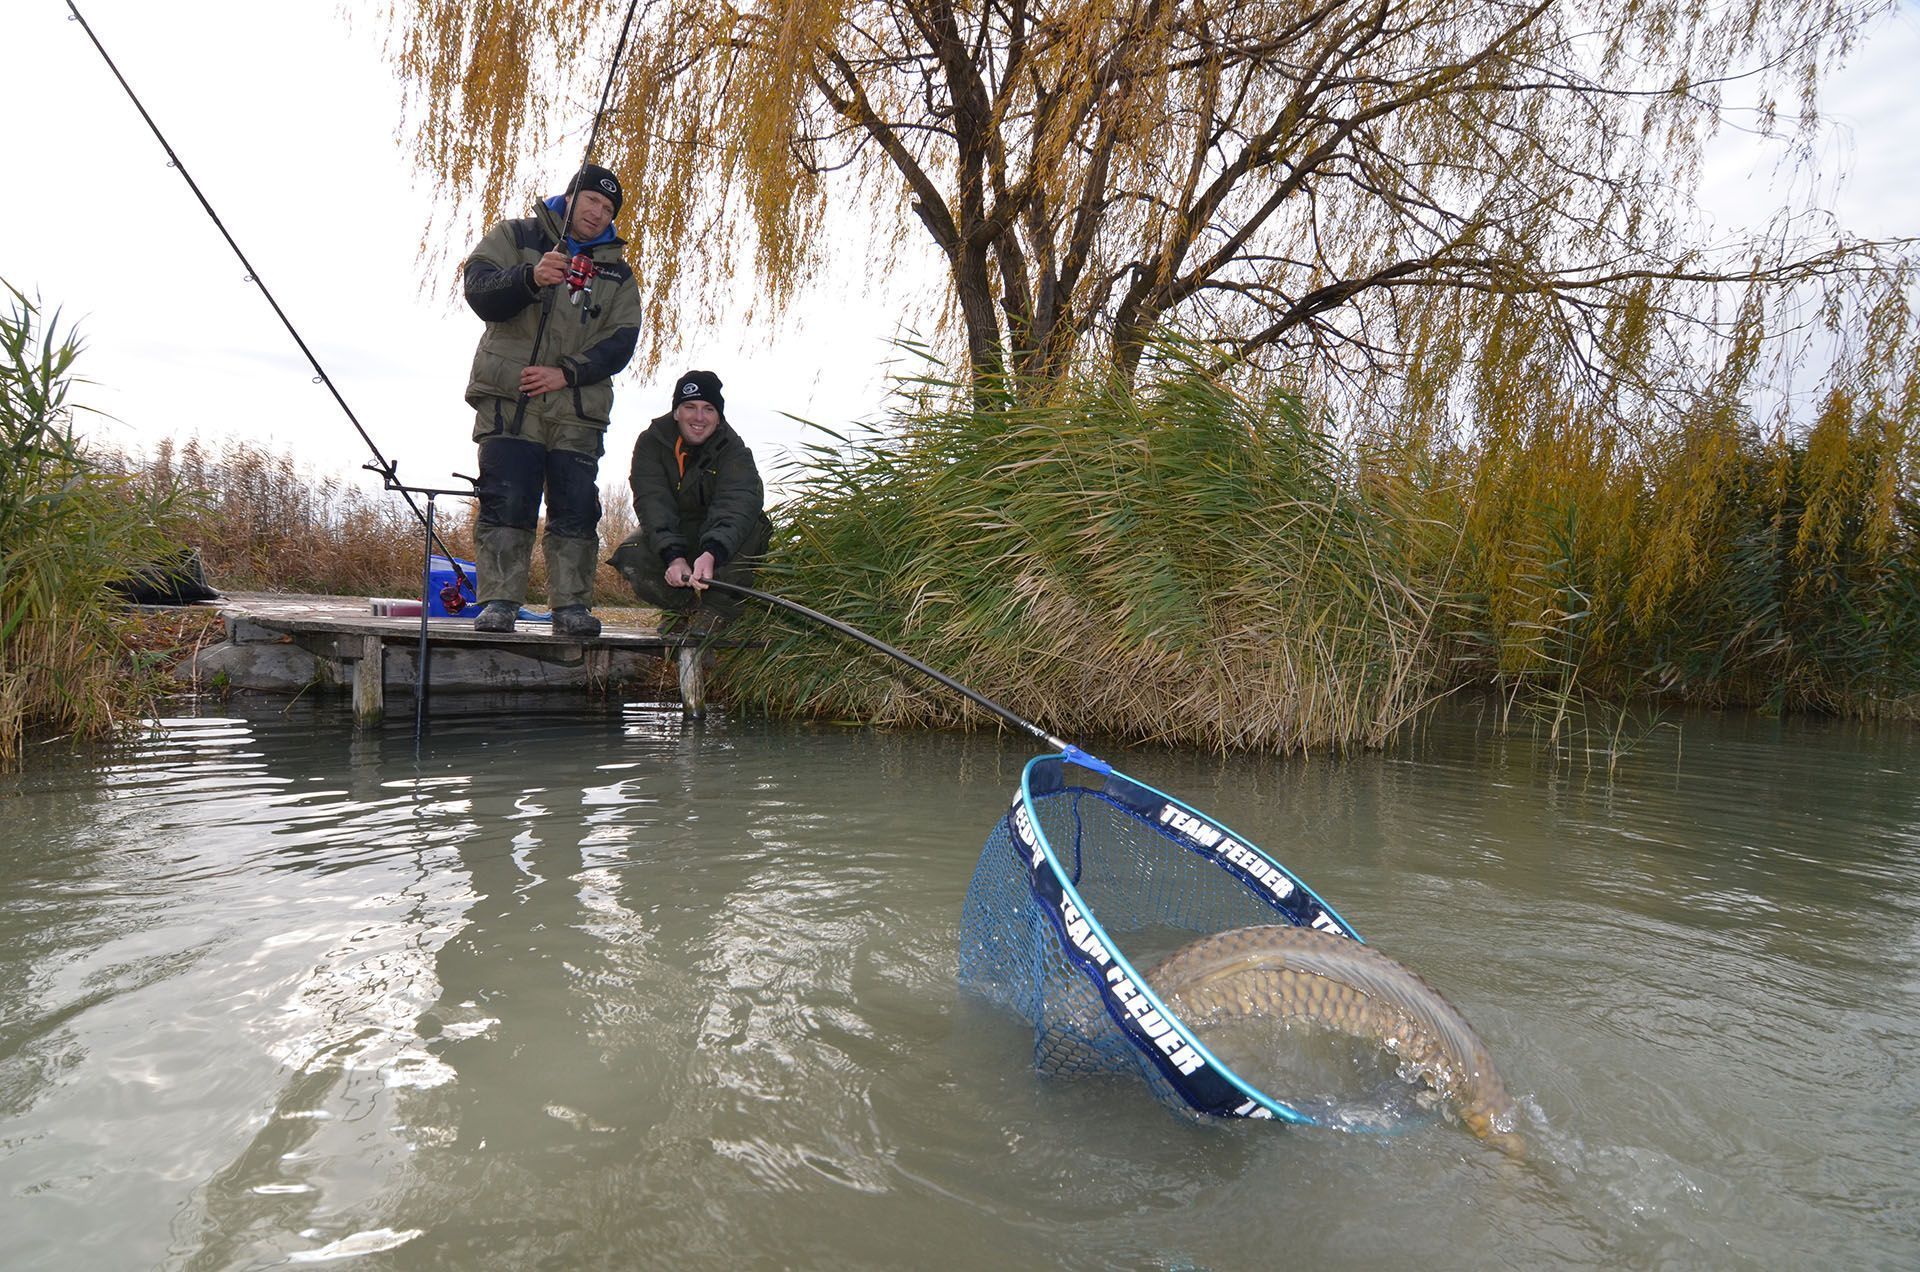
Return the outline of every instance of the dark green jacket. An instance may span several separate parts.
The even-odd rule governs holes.
[[[750,450],[724,419],[703,445],[687,451],[684,473],[674,445],[681,437],[672,415],[657,417],[635,443],[630,474],[636,516],[649,548],[658,555],[663,567],[679,556],[692,560],[701,550],[713,552],[717,566],[743,552],[764,549],[769,523],[764,512],[764,487]]]
[[[560,367],[570,388],[529,399],[528,412],[557,422],[606,429],[614,396],[610,379],[626,366],[635,349],[641,315],[637,281],[621,255],[626,242],[616,236],[587,250],[599,271],[582,306],[571,305],[565,285],[561,283],[538,355],[538,364]],[[488,410],[505,398],[509,414],[519,394],[519,373],[532,362],[534,336],[540,320],[540,290],[533,282],[533,265],[556,244],[561,229],[559,217],[543,203],[536,206],[532,217],[501,222],[490,230],[463,265],[465,299],[487,324],[475,353],[466,399],[477,410]]]

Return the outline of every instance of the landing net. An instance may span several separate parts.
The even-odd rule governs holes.
[[[1042,1072],[1067,1075],[1136,1071],[1163,1103],[1212,1115],[1312,1122],[1315,1118],[1261,1092],[1215,1057],[1157,996],[1140,972],[1188,941],[1233,928],[1285,921],[1358,938],[1350,926],[1300,880],[1252,844],[1189,806],[1075,751],[1031,759],[1009,812],[989,834],[969,886],[960,926],[959,982],[1025,1017],[1033,1028],[1035,1064]],[[1083,772],[1100,780],[1096,787],[1069,783]]]

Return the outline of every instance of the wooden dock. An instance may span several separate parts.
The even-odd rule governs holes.
[[[214,603],[226,625],[226,642],[201,649],[177,674],[197,686],[292,694],[316,689],[351,693],[357,720],[380,720],[388,687],[411,695],[418,682],[421,617],[375,615],[370,598],[264,593],[230,593]],[[601,636],[586,641],[554,635],[550,623],[522,619],[513,633],[475,632],[471,616],[426,619],[430,693],[574,689],[597,690],[628,681],[660,679],[668,663],[675,665],[684,712],[695,717],[704,714],[705,650],[731,642],[662,635],[655,624],[604,619]],[[657,617],[654,610],[616,612]]]

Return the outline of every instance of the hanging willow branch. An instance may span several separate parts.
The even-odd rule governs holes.
[[[1130,381],[1154,329],[1171,324],[1217,343],[1224,361],[1290,367],[1357,392],[1417,380],[1429,400],[1463,384],[1421,352],[1471,361],[1490,352],[1470,335],[1515,309],[1556,338],[1565,388],[1646,398],[1667,370],[1735,332],[1748,288],[1810,288],[1817,298],[1893,276],[1910,244],[1854,242],[1802,209],[1759,237],[1701,243],[1691,207],[1704,146],[1738,104],[1758,112],[1748,125],[1812,149],[1819,83],[1884,3],[1796,0],[1766,5],[1699,6],[1688,0],[1499,0],[1467,5],[1438,0],[653,0],[605,132],[604,156],[632,190],[622,222],[651,301],[643,363],[658,360],[717,310],[783,305],[817,269],[886,274],[922,233],[945,266],[955,330],[975,375],[1056,378],[1089,357]],[[611,0],[389,0],[389,54],[410,95],[416,158],[472,230],[553,186],[622,6]],[[835,255],[849,225],[870,232],[856,250]]]

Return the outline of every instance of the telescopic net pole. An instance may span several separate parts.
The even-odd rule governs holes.
[[[713,578],[706,585],[725,591],[752,598],[805,617],[891,657],[956,692],[985,710],[1059,751],[1070,761],[1097,772],[1111,772],[1111,766],[1072,744],[1048,733],[1041,727],[899,649],[851,626],[801,604],[767,592]]]

